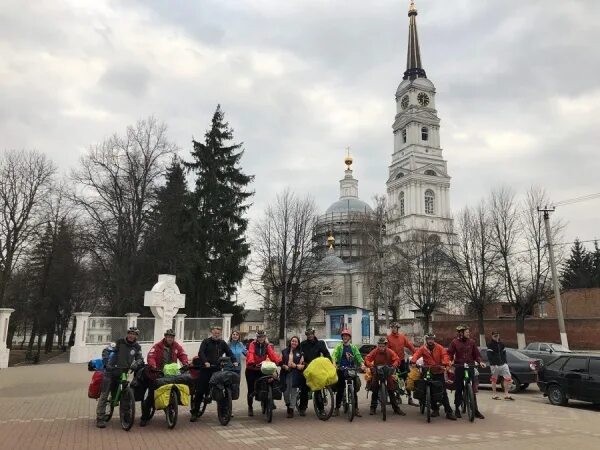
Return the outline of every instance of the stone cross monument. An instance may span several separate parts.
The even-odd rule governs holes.
[[[144,306],[150,307],[155,319],[154,342],[161,340],[166,330],[173,327],[173,321],[178,310],[185,306],[185,294],[181,294],[178,287],[175,282],[176,277],[173,275],[162,274],[158,276],[158,281],[153,287],[151,291],[146,291],[144,298]]]

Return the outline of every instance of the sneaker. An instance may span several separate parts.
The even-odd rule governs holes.
[[[372,406],[371,405],[369,414],[371,415],[375,415],[376,411],[376,407]]]
[[[394,414],[402,416],[405,416],[406,414],[405,412],[400,409],[401,408],[397,406],[393,408],[394,412]]]
[[[306,414],[306,410],[304,409],[299,409],[298,411],[300,416],[305,416]]]
[[[411,406],[413,406],[418,407],[419,405],[414,401],[412,397],[409,397],[408,402],[407,404]]]
[[[446,418],[449,420],[456,421],[457,419],[453,412],[451,411],[446,413]]]
[[[357,408],[355,411],[355,416],[358,417],[362,417],[361,413],[360,415],[360,410]]]
[[[336,417],[339,416],[339,408],[336,407],[333,412],[332,415],[332,416]]]
[[[439,415],[439,410],[435,410],[434,408],[431,413],[431,417],[439,417],[440,413]]]
[[[253,417],[254,413],[253,415],[253,408],[252,406],[248,406],[248,415],[249,417]]]
[[[148,421],[149,420],[144,419],[140,419],[140,427],[145,427],[147,425]]]
[[[195,422],[197,421],[199,416],[198,415],[197,413],[193,412],[192,411],[190,418],[190,422]]]
[[[456,408],[455,413],[455,417],[458,419],[462,418],[462,416],[459,408]]]
[[[106,428],[106,422],[102,419],[97,419],[96,422],[96,427],[99,428]]]
[[[476,411],[475,414],[474,414],[476,418],[481,419],[485,419],[485,417],[478,411]]]

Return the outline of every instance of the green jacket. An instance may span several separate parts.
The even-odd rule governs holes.
[[[359,351],[357,346],[354,344],[350,344],[350,345],[354,359],[355,364],[357,367],[362,365],[364,362],[363,358]],[[342,342],[337,345],[334,350],[332,356],[334,362],[337,366],[341,362],[342,352],[344,344]]]

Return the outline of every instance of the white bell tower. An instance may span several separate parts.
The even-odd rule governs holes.
[[[413,0],[408,11],[409,27],[407,66],[403,79],[396,92],[396,116],[393,124],[394,150],[389,168],[389,177],[386,184],[391,212],[389,216],[387,234],[397,241],[406,241],[412,233],[420,231],[437,234],[443,242],[447,242],[447,233],[451,221],[449,200],[450,178],[440,145],[440,120],[435,109],[436,101],[436,90],[432,82],[428,79],[422,66],[416,22],[417,10]]]

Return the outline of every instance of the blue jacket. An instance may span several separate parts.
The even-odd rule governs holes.
[[[236,370],[234,371],[240,372],[241,371],[241,367],[242,357],[247,355],[247,350],[245,346],[242,342],[238,341],[231,341],[230,344],[230,348],[235,358],[238,363],[238,367],[234,369]]]

